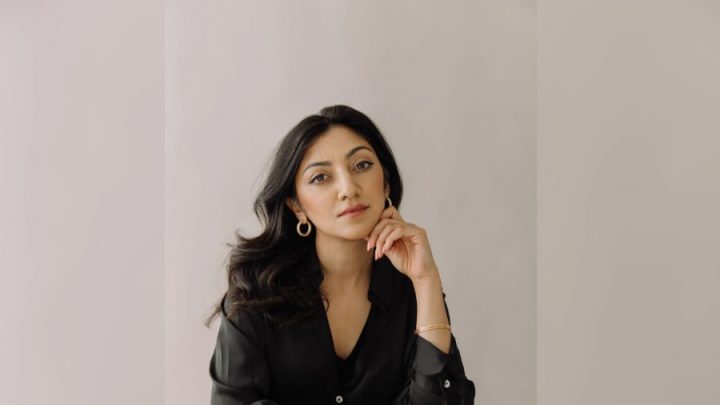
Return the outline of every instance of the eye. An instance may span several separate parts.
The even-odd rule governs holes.
[[[362,170],[366,169],[372,166],[375,163],[368,161],[362,161],[356,165],[356,167],[360,166],[364,163],[367,163],[367,166],[363,167],[365,168],[360,170]]]
[[[356,166],[356,168],[360,168],[358,169],[362,171],[369,169],[375,163],[368,161],[361,161]],[[324,181],[317,182],[316,180],[322,177],[326,176],[327,175],[321,173],[315,176],[311,179],[310,184],[316,183],[318,184],[323,182]],[[363,166],[366,162],[367,165]]]
[[[320,174],[316,176],[311,179],[310,184],[317,182],[315,180],[321,177],[321,176],[325,176],[325,174]]]

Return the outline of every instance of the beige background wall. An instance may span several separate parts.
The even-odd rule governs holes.
[[[714,1],[574,1],[392,2],[278,2],[187,1],[102,3],[77,0],[61,3],[0,1],[0,404],[208,404],[210,384],[207,369],[216,333],[201,324],[224,285],[224,262],[233,230],[258,231],[250,206],[272,148],[295,122],[325,105],[344,102],[367,112],[383,130],[395,152],[406,182],[404,217],[425,227],[443,276],[456,335],[468,373],[478,388],[476,403],[561,405],[592,404],[714,404],[720,402],[720,325],[720,259],[713,249],[720,245],[720,113],[720,7]]]
[[[101,2],[86,0],[52,2],[0,0],[0,405],[60,404],[155,405],[163,403],[163,346],[164,329],[163,296],[163,11],[161,3],[141,1]]]
[[[652,404],[657,405],[693,404],[706,405],[720,403],[720,241],[720,2],[713,1],[540,1],[538,8],[538,405]]]
[[[194,0],[170,2],[166,22],[166,158],[166,401],[175,404],[206,403],[210,388],[207,366],[216,338],[216,328],[203,330],[200,323],[225,286],[223,262],[235,227],[254,235],[259,227],[250,207],[272,148],[294,124],[327,104],[346,103],[366,112],[384,132],[398,160],[406,185],[402,209],[405,219],[426,228],[442,276],[456,336],[468,375],[476,382],[478,403],[509,404],[533,403],[535,386],[535,106],[534,3],[497,1],[452,3],[315,1],[303,2],[208,2]]]

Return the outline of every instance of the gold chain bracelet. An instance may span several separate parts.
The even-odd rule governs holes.
[[[424,331],[436,329],[451,329],[451,325],[447,324],[431,324],[416,329],[415,331],[415,335],[417,335],[422,332]]]

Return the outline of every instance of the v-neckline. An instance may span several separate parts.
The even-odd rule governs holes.
[[[390,318],[388,305],[390,296],[393,289],[391,271],[396,271],[385,257],[374,263],[368,295],[371,305],[370,311],[364,327],[365,335],[361,346],[356,343],[357,349],[354,361],[362,366],[378,346],[381,336],[379,331],[383,331],[389,322]],[[316,338],[316,343],[323,357],[322,361],[326,364],[335,384],[340,383],[340,377],[338,365],[338,358],[334,345],[325,306],[319,302],[320,307],[317,315],[312,318],[311,327]],[[310,257],[311,267],[317,276],[315,280],[319,284],[324,276],[319,268],[316,254],[313,250]],[[372,321],[369,316],[373,316]]]
[[[367,316],[360,333],[351,351],[345,359],[338,356],[335,350],[334,340],[332,340],[332,334],[327,316],[325,313],[325,318],[327,322],[328,330],[330,331],[330,335],[332,343],[333,352],[335,356],[335,358],[343,364],[347,363],[348,360],[352,359],[357,356],[356,353],[360,350],[359,346],[360,346],[365,336],[372,316],[374,311],[374,304],[370,301],[370,308]]]
[[[323,312],[323,317],[327,334],[330,339],[330,349],[336,362],[340,361],[344,363],[354,355],[360,349],[359,347],[368,327],[368,325],[370,322],[370,318],[375,310],[375,304],[370,300],[370,310],[369,310],[364,324],[352,349],[344,359],[339,356],[335,350],[335,340],[333,339],[332,330],[330,327],[330,320],[327,315],[327,311]]]

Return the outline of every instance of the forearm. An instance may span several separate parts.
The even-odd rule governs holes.
[[[412,373],[404,395],[400,400],[394,403],[426,405],[433,404],[464,404],[473,403],[474,395],[474,384],[465,375],[460,353],[451,330],[443,328],[423,331],[415,339],[415,354]],[[432,324],[449,324],[449,311],[446,305],[439,273],[434,267],[419,279],[411,278],[417,302],[417,319],[416,328]]]
[[[438,324],[440,323],[449,324],[448,316],[445,309],[441,279],[438,271],[434,270],[432,275],[422,280],[413,280],[413,284],[417,301],[417,319],[416,328],[431,324]],[[420,333],[421,336],[432,344],[445,354],[449,354],[451,343],[451,329],[432,329]]]

